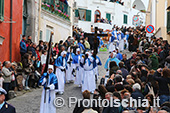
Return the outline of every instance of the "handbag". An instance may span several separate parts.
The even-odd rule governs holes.
[[[15,81],[15,75],[13,73],[11,76],[11,81]]]

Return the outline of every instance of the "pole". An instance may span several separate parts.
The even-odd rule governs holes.
[[[10,63],[12,60],[12,22],[10,24]],[[13,13],[12,10],[13,12],[12,8],[13,10],[13,0],[10,0],[10,4],[11,2],[10,7],[10,21],[12,21]]]

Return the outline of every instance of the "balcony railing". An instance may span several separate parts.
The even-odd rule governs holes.
[[[42,0],[42,6],[41,4],[42,9],[47,11],[53,14],[63,18],[63,19],[70,20],[70,8],[71,10],[70,6],[69,6],[63,2],[62,2],[58,0]]]

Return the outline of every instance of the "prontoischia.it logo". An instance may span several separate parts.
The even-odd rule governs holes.
[[[126,107],[148,107],[149,105],[149,103],[148,99],[141,99],[139,96],[138,100],[134,99],[131,97],[128,99],[123,99],[121,100],[117,99],[113,99],[111,96],[110,100],[106,99],[101,99],[100,97],[97,99],[78,99],[75,97],[69,97],[68,103],[68,107],[73,107],[71,106],[77,104],[79,108],[82,104],[85,107],[121,107],[119,106]],[[61,97],[56,97],[54,101],[54,105],[59,108],[59,107],[63,107],[65,104],[65,100]],[[154,98],[153,103],[153,107],[160,107],[159,102],[160,99],[158,98]]]

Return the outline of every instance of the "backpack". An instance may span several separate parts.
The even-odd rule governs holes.
[[[150,87],[147,83],[147,85],[149,89],[149,90],[148,94],[152,94],[154,98],[155,96],[154,91],[152,86]]]

